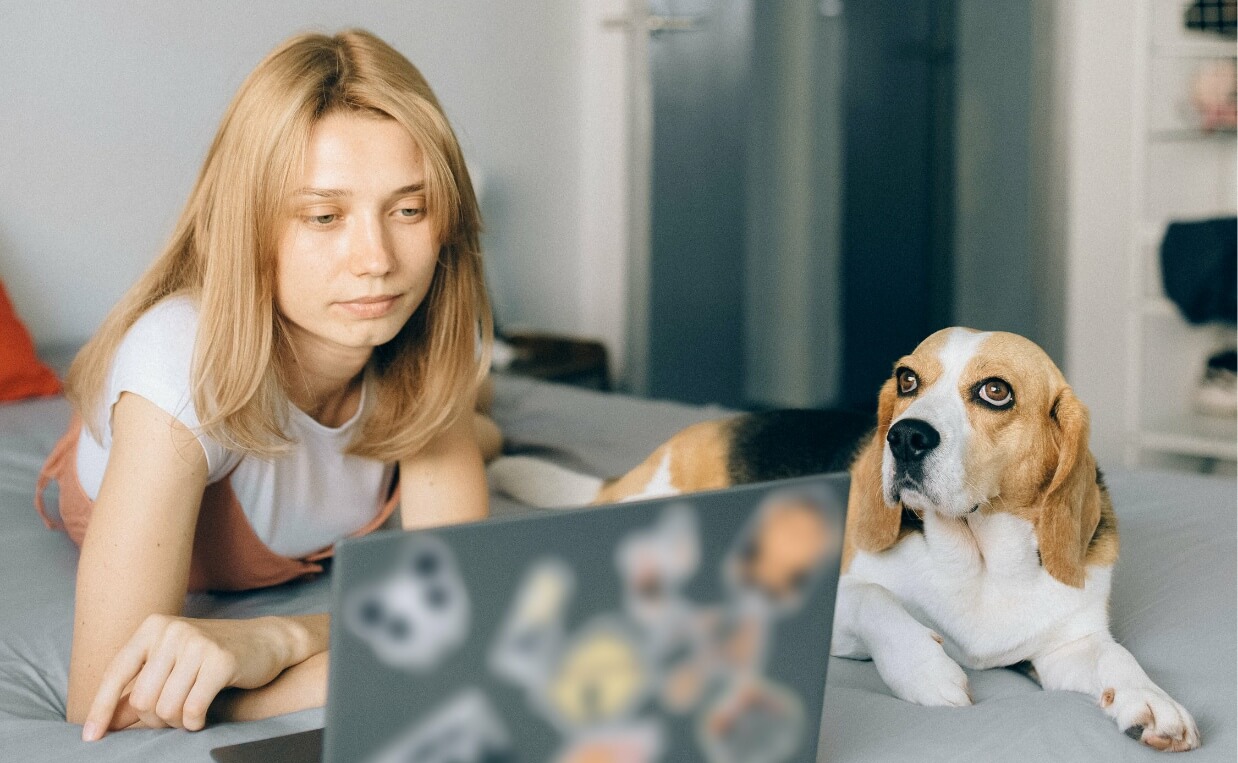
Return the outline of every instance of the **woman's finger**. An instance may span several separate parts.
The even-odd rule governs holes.
[[[153,711],[138,711],[140,720],[138,726],[144,728],[159,729],[168,727],[168,724],[164,721]]]
[[[141,724],[141,717],[128,701],[128,694],[126,693],[119,702],[115,712],[108,726],[108,731],[121,730]]]
[[[154,708],[156,715],[171,726],[179,728],[184,728],[184,704],[197,678],[201,665],[201,658],[195,659],[191,656],[182,655],[169,675]]]
[[[229,685],[230,676],[229,667],[216,660],[207,659],[203,661],[194,684],[183,704],[183,718],[184,728],[196,731],[204,727],[207,713],[211,704],[219,693]]]
[[[146,660],[135,681],[128,702],[145,717],[155,712],[156,707],[168,678],[178,663],[178,649],[176,644],[170,644],[166,633],[146,655]]]
[[[143,637],[143,632],[140,628],[138,633],[119,651],[105,671],[84,723],[82,737],[83,741],[94,741],[101,738],[107,731],[115,714],[123,693],[133,679],[139,675],[145,663],[147,655],[146,638]]]

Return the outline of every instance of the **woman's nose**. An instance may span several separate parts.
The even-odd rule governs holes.
[[[349,242],[350,256],[350,271],[356,276],[382,276],[391,272],[395,263],[385,231],[379,220],[361,220]]]

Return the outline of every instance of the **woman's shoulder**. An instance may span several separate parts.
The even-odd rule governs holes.
[[[119,344],[112,362],[112,382],[115,394],[123,390],[138,391],[147,396],[157,394],[159,404],[181,403],[191,386],[190,378],[198,320],[198,308],[189,296],[175,295],[153,305],[132,324]]]
[[[209,467],[208,481],[215,481],[234,466],[238,457],[200,431],[200,418],[193,401],[192,369],[199,312],[196,300],[187,295],[180,294],[168,297],[156,303],[138,318],[125,334],[113,359],[108,388],[108,410],[125,391],[141,396],[179,421],[196,434],[206,453]]]

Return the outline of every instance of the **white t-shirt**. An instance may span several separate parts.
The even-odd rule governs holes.
[[[140,317],[126,333],[113,360],[101,410],[108,420],[100,422],[104,442],[97,442],[84,428],[77,452],[78,480],[92,501],[97,497],[111,448],[110,411],[123,391],[145,398],[195,432],[208,462],[208,484],[227,478],[255,533],[272,551],[290,557],[302,557],[340,540],[371,521],[385,502],[395,465],[343,453],[365,411],[365,386],[357,413],[337,429],[324,426],[291,404],[284,433],[293,439],[292,451],[271,461],[230,450],[200,431],[200,422],[191,398],[190,372],[198,322],[198,307],[189,297],[179,296],[163,300]]]

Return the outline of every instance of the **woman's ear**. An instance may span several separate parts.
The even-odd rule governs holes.
[[[885,504],[882,475],[883,455],[896,397],[895,382],[892,377],[883,386],[879,395],[877,426],[871,438],[862,448],[852,466],[846,525],[847,546],[870,552],[882,551],[892,545],[898,538],[901,524],[902,510],[900,505]]]
[[[1048,424],[1058,447],[1058,459],[1036,521],[1036,531],[1041,562],[1048,573],[1061,582],[1074,587],[1082,587],[1085,579],[1085,558],[1088,546],[1099,522],[1101,511],[1101,497],[1097,479],[1096,463],[1088,447],[1090,429],[1088,410],[1068,386],[1059,393],[1050,411]]]

